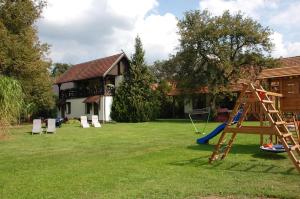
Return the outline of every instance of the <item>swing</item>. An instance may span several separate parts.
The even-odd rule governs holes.
[[[274,144],[271,142],[271,138],[270,141],[270,143],[269,144],[265,144],[261,146],[260,147],[261,150],[263,151],[275,153],[282,153],[286,152],[286,151],[283,145],[281,144]],[[291,147],[290,145],[289,147]]]
[[[196,134],[200,134],[202,132],[202,134],[205,134],[205,132],[207,125],[209,121],[211,112],[210,107],[205,107],[207,108],[198,109],[194,109],[193,112],[189,113],[189,118],[194,128]],[[192,119],[192,115],[205,115],[203,114],[208,114],[207,119],[206,117],[206,122],[202,129],[202,130],[203,131],[199,131],[195,124],[194,120]]]
[[[283,146],[284,145],[278,144],[273,145],[272,143],[269,144],[265,144],[262,146],[260,146],[260,149],[267,152],[278,153],[282,153],[286,152]]]

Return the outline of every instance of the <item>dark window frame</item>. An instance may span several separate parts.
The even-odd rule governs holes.
[[[71,102],[66,102],[66,114],[71,114]]]

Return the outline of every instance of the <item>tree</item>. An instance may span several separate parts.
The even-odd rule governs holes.
[[[55,63],[51,72],[51,76],[54,77],[58,77],[68,70],[72,65],[64,63]]]
[[[20,116],[20,113],[23,101],[23,95],[21,86],[18,81],[8,77],[0,76],[0,129],[0,135],[4,133],[5,133],[6,129],[7,126],[12,122],[16,120],[16,118]]]
[[[156,92],[151,87],[154,82],[154,79],[150,72],[145,63],[144,57],[145,53],[142,46],[142,43],[139,37],[136,37],[135,42],[135,52],[131,59],[130,67],[129,71],[125,74],[124,79],[120,86],[117,89],[114,98],[112,106],[112,111],[111,116],[113,120],[121,122],[142,122],[152,120],[156,118],[158,114],[159,108],[159,103]]]
[[[216,98],[218,94],[228,91],[229,85],[244,77],[243,74],[249,79],[249,74],[254,74],[254,78],[264,67],[273,66],[274,62],[270,55],[271,50],[273,46],[269,37],[271,33],[269,27],[264,27],[256,21],[239,13],[232,15],[227,10],[220,16],[213,16],[207,11],[197,11],[186,12],[184,18],[178,22],[180,38],[180,47],[178,53],[173,58],[173,72],[176,76],[175,78],[178,82],[178,86],[191,89],[198,87],[208,87],[211,98],[213,109],[214,107]]]
[[[54,106],[54,102],[52,88],[52,81],[50,77],[50,62],[45,60],[48,52],[48,45],[40,42],[38,38],[35,23],[40,16],[45,3],[43,0],[17,0],[13,1],[9,0],[0,0],[0,74],[6,76],[14,78],[20,82],[24,95],[25,104],[34,104],[38,109],[43,108],[49,108]]]

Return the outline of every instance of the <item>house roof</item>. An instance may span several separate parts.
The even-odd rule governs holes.
[[[84,103],[99,103],[100,97],[100,95],[95,95],[97,96],[90,96],[86,98],[83,102]]]
[[[79,64],[73,66],[59,77],[54,83],[59,84],[69,82],[86,79],[89,79],[97,77],[105,76],[107,72],[109,72],[112,67],[120,60],[125,56],[126,57],[124,53],[119,53],[121,54],[117,54],[110,56],[106,57],[83,63]]]
[[[209,90],[207,86],[203,87],[201,87],[193,89],[189,89],[177,88],[177,86],[176,82],[172,82],[171,84],[170,82],[170,91],[166,94],[169,96],[176,96],[186,94],[204,94],[209,92]],[[237,92],[242,90],[243,89],[243,85],[242,84],[246,82],[243,80],[239,80],[235,83],[231,83],[233,84],[229,85],[229,90],[232,92]],[[220,88],[220,89],[224,89],[225,90],[224,88]]]
[[[266,79],[279,77],[296,76],[300,75],[300,65],[297,66],[285,67],[280,68],[266,69],[261,72],[258,77],[258,79]]]
[[[280,58],[279,62],[282,64],[282,67],[287,67],[296,66],[300,66],[300,56],[293,56],[295,57]]]
[[[267,69],[262,70],[262,71],[257,78],[258,79],[266,79],[279,77],[296,76],[300,75],[300,56],[297,56],[293,57],[281,58],[278,60],[281,64],[281,66],[277,68]]]

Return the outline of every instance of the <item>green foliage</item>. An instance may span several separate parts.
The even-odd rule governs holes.
[[[19,0],[14,1],[8,0],[0,0],[0,74],[5,76],[12,77],[20,82],[24,94],[25,104],[32,104],[32,102],[37,109],[45,109],[53,107],[54,103],[52,87],[52,82],[49,71],[50,69],[50,64],[45,57],[48,52],[48,45],[40,43],[38,39],[37,32],[35,25],[36,20],[40,17],[41,11],[45,4],[45,1]]]
[[[157,92],[151,89],[151,85],[154,83],[154,79],[147,67],[144,60],[144,52],[141,41],[138,36],[135,41],[135,52],[131,60],[131,65],[129,70],[127,74],[125,74],[124,79],[120,86],[117,89],[114,98],[112,106],[112,111],[111,116],[113,120],[120,122],[142,122],[152,120],[156,118],[158,114],[159,108],[159,102],[157,96]]]
[[[80,121],[77,119],[68,119],[70,120],[66,121],[66,125],[67,124],[80,125]]]
[[[180,50],[178,53],[177,64],[179,67],[178,76],[184,86],[192,88],[199,86],[208,86],[210,93],[215,94],[222,92],[233,82],[240,78],[246,78],[251,79],[250,74],[254,73],[253,77],[265,67],[268,67],[272,60],[270,53],[273,46],[269,38],[271,32],[268,27],[264,27],[256,21],[250,18],[246,17],[239,13],[232,16],[228,10],[220,16],[213,16],[207,11],[193,11],[185,13],[184,18],[178,23],[180,38]]]
[[[5,131],[7,126],[12,122],[16,121],[16,119],[20,116],[21,106],[22,108],[23,98],[22,89],[18,81],[8,77],[0,76],[0,128],[0,133],[6,132]]]
[[[55,63],[51,72],[51,76],[54,77],[58,77],[68,70],[72,65],[64,63]]]

